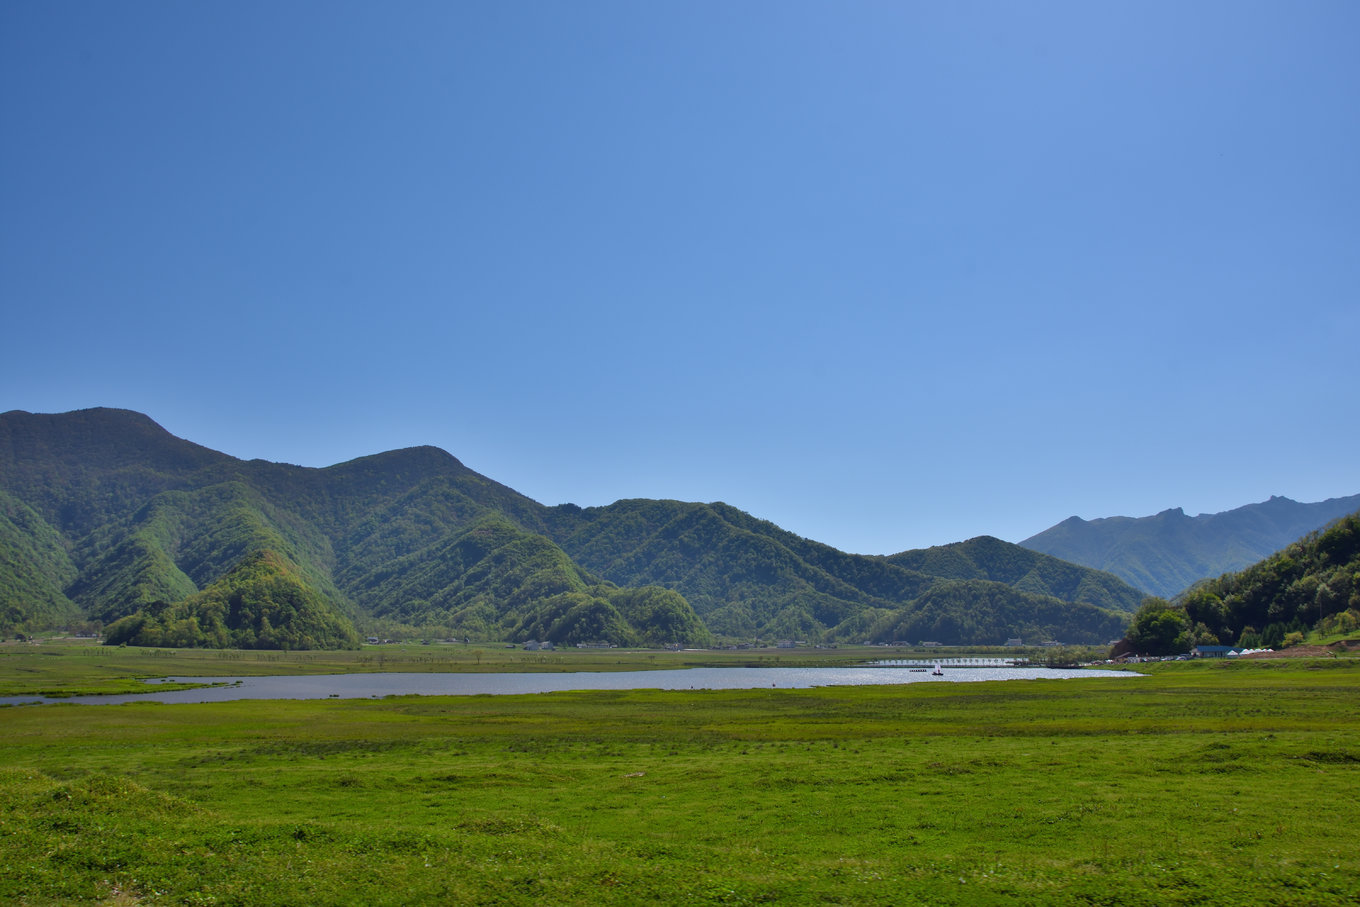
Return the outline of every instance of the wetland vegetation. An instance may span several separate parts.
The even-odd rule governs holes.
[[[372,700],[109,706],[47,705],[0,709],[0,898],[11,903],[863,903],[1348,904],[1360,889],[1360,863],[1346,816],[1360,795],[1360,659],[1148,664],[1138,683],[1068,680],[786,690],[562,693],[532,696],[402,697]],[[94,657],[74,653],[47,659],[76,670]],[[23,664],[5,656],[0,672],[8,683]]]

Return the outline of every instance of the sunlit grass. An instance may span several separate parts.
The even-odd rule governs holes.
[[[795,690],[673,692],[649,691],[188,705],[28,706],[0,710],[0,901],[50,903],[120,898],[165,903],[1080,903],[1344,903],[1360,889],[1360,864],[1346,818],[1360,795],[1360,670],[1351,662],[1330,669],[1309,664],[1165,666],[1149,677],[1119,683],[1077,679]]]

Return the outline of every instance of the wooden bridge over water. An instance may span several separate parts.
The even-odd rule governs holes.
[[[938,665],[944,668],[989,668],[1031,666],[1030,659],[1022,657],[944,657],[936,659],[880,659],[869,662],[865,666],[876,667],[930,668]]]

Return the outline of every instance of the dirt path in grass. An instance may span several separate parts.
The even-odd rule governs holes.
[[[1292,658],[1307,657],[1324,657],[1336,655],[1346,655],[1360,653],[1360,639],[1349,639],[1330,644],[1326,646],[1296,646],[1271,652],[1260,652],[1242,656],[1242,657],[1252,659]]]

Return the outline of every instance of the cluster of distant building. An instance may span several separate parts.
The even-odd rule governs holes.
[[[1247,648],[1239,646],[1206,645],[1193,647],[1189,655],[1198,658],[1208,657],[1219,658],[1233,658],[1263,652],[1273,652],[1273,649],[1265,648]]]
[[[1119,663],[1131,663],[1152,662],[1174,660],[1186,660],[1198,658],[1237,658],[1242,656],[1265,652],[1274,652],[1269,648],[1249,648],[1238,646],[1210,645],[1194,646],[1189,653],[1170,656],[1156,656],[1126,655],[1113,660]]]

